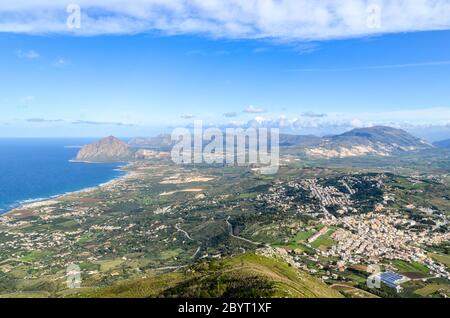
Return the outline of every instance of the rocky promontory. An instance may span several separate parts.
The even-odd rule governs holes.
[[[133,157],[133,153],[130,149],[126,143],[113,136],[109,136],[111,137],[104,138],[92,144],[86,145],[81,148],[76,157],[74,161],[95,162],[111,162],[128,161]]]

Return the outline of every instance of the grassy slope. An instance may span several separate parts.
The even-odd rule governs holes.
[[[433,258],[435,260],[447,266],[448,267],[450,267],[450,255],[441,254],[433,253],[429,253],[429,256]]]
[[[199,264],[183,272],[169,273],[138,280],[122,282],[114,286],[78,294],[81,297],[188,297],[290,297],[295,298],[306,297],[310,298],[323,297],[342,297],[341,294],[321,281],[303,272],[298,271],[282,261],[253,254],[246,254],[222,260]]]
[[[425,274],[429,273],[429,269],[424,265],[420,263],[416,262],[407,262],[400,260],[394,260],[393,265],[397,268],[399,272],[417,272]]]

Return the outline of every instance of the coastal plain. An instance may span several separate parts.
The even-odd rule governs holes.
[[[296,159],[291,150],[282,154],[279,174],[266,176],[257,173],[257,168],[246,166],[176,165],[163,156],[152,159],[133,161],[123,168],[127,174],[102,186],[23,206],[0,217],[0,297],[334,297],[443,297],[449,295],[449,244],[448,217],[450,208],[448,167],[442,167],[440,159],[430,164],[418,174],[407,173],[418,168],[415,160],[410,160],[408,156],[382,159],[391,161],[388,170],[367,163],[364,167],[354,158],[327,161],[326,166],[319,160]],[[385,286],[373,290],[366,285],[371,272],[366,269],[372,264],[378,264],[383,269],[409,277],[399,292]],[[72,264],[80,267],[81,288],[69,288],[67,281],[67,267]]]

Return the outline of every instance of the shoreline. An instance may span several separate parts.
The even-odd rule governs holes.
[[[75,163],[92,164],[112,164],[116,163],[119,164],[123,164],[128,165],[129,163],[130,162],[122,161],[117,162],[103,161],[95,161],[83,160],[69,159],[71,160],[67,160],[71,163]]]
[[[114,169],[113,168],[113,172],[118,170],[124,172],[124,174],[113,178],[110,180],[99,184],[95,186],[86,187],[79,190],[71,191],[43,198],[31,199],[27,199],[20,202],[16,206],[6,210],[0,213],[0,217],[6,216],[10,215],[19,210],[27,209],[31,209],[52,204],[56,202],[58,198],[59,199],[66,196],[78,194],[83,193],[88,193],[113,184],[121,181],[125,179],[131,175],[131,172],[124,169],[131,166],[131,161],[125,164]],[[78,163],[83,163],[82,161]]]

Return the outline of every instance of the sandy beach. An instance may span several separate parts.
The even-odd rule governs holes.
[[[0,213],[0,217],[10,215],[20,211],[33,209],[45,207],[53,205],[58,204],[60,199],[73,195],[88,193],[101,189],[110,187],[122,182],[128,178],[134,175],[131,171],[126,169],[132,166],[131,162],[126,164],[118,169],[126,174],[117,177],[107,182],[97,185],[98,186],[84,188],[80,190],[59,194],[51,197],[40,199],[32,200],[28,200],[19,204],[20,205],[1,214]]]

